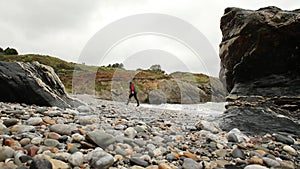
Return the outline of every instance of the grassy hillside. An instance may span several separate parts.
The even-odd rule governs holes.
[[[66,70],[73,70],[74,68],[75,63],[72,63],[64,61],[58,58],[44,55],[41,55],[29,54],[27,55],[0,55],[0,61],[13,62],[17,61],[20,62],[32,62],[37,61],[43,64],[52,66],[53,67],[55,71]]]

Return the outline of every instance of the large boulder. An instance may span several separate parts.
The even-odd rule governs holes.
[[[149,103],[152,104],[162,104],[167,103],[167,99],[166,96],[162,90],[152,90],[149,94]]]
[[[250,82],[254,79],[270,77],[268,75],[281,75],[287,77],[299,78],[300,66],[300,10],[288,11],[284,11],[275,7],[267,7],[256,11],[240,9],[241,8],[227,8],[221,20],[221,28],[223,36],[220,46],[220,53],[221,65],[220,78],[226,85],[229,92],[233,89],[236,84]]]
[[[221,28],[223,36],[220,46],[220,53],[221,65],[220,78],[230,94],[227,98],[228,104],[221,123],[221,127],[226,130],[230,130],[235,127],[239,127],[242,130],[255,133],[277,132],[282,131],[300,135],[300,131],[295,130],[300,127],[300,107],[298,106],[300,102],[300,10],[289,11],[285,11],[275,7],[267,7],[257,10],[246,10],[238,8],[227,8],[221,20]]]
[[[12,62],[0,62],[0,91],[1,89],[0,101],[5,102],[16,102],[30,104],[34,104],[42,106],[55,106],[63,108],[72,107],[76,107],[83,104],[79,101],[71,98],[65,93],[64,86],[52,68],[48,66],[41,64],[37,62],[32,63]]]
[[[163,93],[168,103],[190,104],[192,104],[204,102],[208,101],[211,99],[211,95],[206,93],[196,85],[180,80],[171,79],[169,80],[164,80],[160,81],[158,86],[159,86],[160,91],[163,91]]]

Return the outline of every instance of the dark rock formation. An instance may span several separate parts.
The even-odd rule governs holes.
[[[285,131],[286,132],[300,135],[299,127],[300,113],[300,32],[300,10],[289,11],[285,11],[275,7],[267,7],[255,11],[236,8],[227,8],[224,15],[221,19],[221,28],[223,36],[220,46],[220,53],[221,65],[220,78],[230,94],[227,98],[230,102],[225,113],[222,123],[223,129],[229,130],[234,127],[238,127],[242,130],[259,133]]]
[[[5,102],[16,102],[30,104],[34,104],[44,106],[55,106],[63,108],[70,107],[76,107],[82,104],[81,102],[71,98],[65,93],[64,87],[60,80],[51,67],[44,65],[40,64],[36,62],[32,64],[28,63],[14,62],[0,62],[0,88],[1,92],[0,97],[0,101]]]

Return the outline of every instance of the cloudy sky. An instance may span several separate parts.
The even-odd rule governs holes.
[[[16,48],[20,54],[39,54],[55,56],[64,60],[80,63],[105,65],[116,62],[123,63],[127,69],[148,68],[154,64],[160,64],[167,72],[180,71],[203,72],[218,77],[219,66],[218,47],[222,37],[219,27],[220,19],[226,7],[238,7],[255,10],[266,6],[276,6],[288,10],[300,8],[300,1],[296,0],[213,0],[206,1],[201,0],[0,0],[0,48],[11,47]]]

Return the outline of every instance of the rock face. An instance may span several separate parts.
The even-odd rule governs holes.
[[[214,101],[218,102],[226,100],[225,99],[226,92],[223,85],[219,79],[214,77],[209,76],[202,74],[183,72],[176,72],[169,74],[162,74],[164,73],[157,74],[157,72],[152,72],[148,70],[144,70],[132,76],[137,92],[137,96],[141,103],[160,104],[166,103],[185,104],[194,104]],[[100,92],[97,92],[97,97],[102,98],[100,99],[119,101],[123,102],[128,99],[128,80],[124,80],[127,75],[133,72],[125,70],[120,71],[116,71],[114,77],[110,79],[109,75],[103,77],[99,76],[98,83],[101,83],[101,88]],[[120,78],[116,78],[116,76]],[[108,86],[112,88],[106,87]],[[135,102],[133,98],[133,102]]]
[[[227,100],[231,102],[227,107],[222,124],[223,129],[229,129],[240,126],[239,128],[246,131],[259,133],[283,131],[299,135],[300,131],[295,130],[300,127],[299,123],[300,115],[300,53],[300,10],[289,11],[285,11],[275,7],[267,7],[255,11],[236,8],[227,8],[221,20],[221,28],[223,36],[220,46],[220,53],[221,65],[220,78],[229,93]]]
[[[44,65],[40,64],[36,62],[32,64],[28,63],[14,62],[0,62],[0,84],[1,90],[0,101],[7,102],[16,102],[30,104],[34,104],[44,106],[55,106],[64,108],[68,107],[77,106],[81,105],[82,103],[69,97],[66,93],[63,85],[60,80],[51,67]]]

